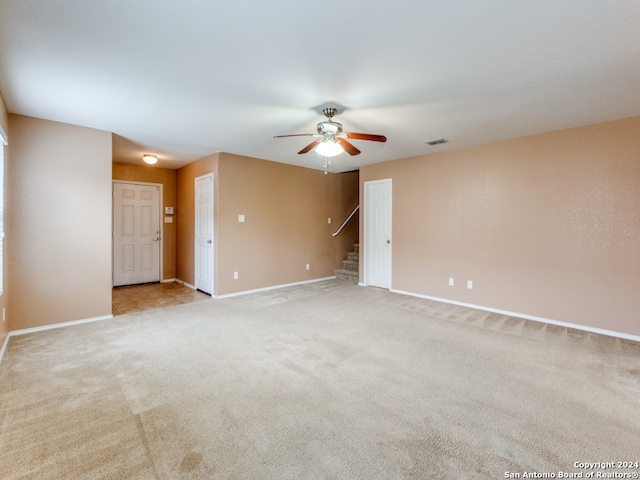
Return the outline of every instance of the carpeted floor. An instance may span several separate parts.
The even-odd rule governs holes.
[[[574,462],[640,461],[640,344],[627,341],[409,297],[338,281],[325,282],[120,316],[111,320],[12,337],[0,367],[0,477],[4,479],[370,479],[500,479],[512,474],[559,472],[636,472],[640,469],[597,468],[589,471]]]

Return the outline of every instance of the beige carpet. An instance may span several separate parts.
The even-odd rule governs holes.
[[[13,337],[0,367],[0,478],[5,479],[486,479],[506,478],[504,472],[589,472],[574,466],[574,462],[640,461],[640,344],[439,303],[334,281],[120,316],[112,320]]]

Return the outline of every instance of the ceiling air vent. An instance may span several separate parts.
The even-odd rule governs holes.
[[[436,138],[438,139],[434,139],[424,142],[427,144],[431,146],[447,143],[449,141],[443,138]]]

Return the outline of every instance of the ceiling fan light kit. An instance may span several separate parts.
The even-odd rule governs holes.
[[[341,145],[332,140],[324,141],[319,143],[315,149],[316,152],[321,155],[327,157],[332,157],[344,152],[344,150]]]
[[[357,148],[346,139],[375,141],[380,142],[386,142],[386,137],[382,135],[366,134],[360,133],[344,132],[341,124],[332,120],[337,113],[336,109],[331,107],[323,108],[323,113],[329,120],[317,123],[317,134],[299,134],[274,136],[274,138],[279,138],[297,136],[309,136],[318,138],[297,153],[302,154],[307,153],[313,149],[319,154],[326,157],[336,156],[345,151],[353,156],[362,153]]]

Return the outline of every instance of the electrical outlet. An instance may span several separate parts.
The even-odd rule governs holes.
[[[237,280],[239,276],[238,273],[239,272],[234,272],[234,279],[235,279]]]
[[[245,222],[245,215],[241,214],[239,214],[238,217],[238,222],[243,223]]]
[[[473,281],[469,280],[467,282],[467,287],[468,289],[472,289],[473,287]]]
[[[331,224],[332,222],[332,220],[330,216],[328,219],[328,224]]]
[[[449,281],[449,286],[454,286],[454,278],[451,278],[450,276]]]
[[[306,270],[309,270],[310,268],[310,264],[307,263],[306,266]]]

